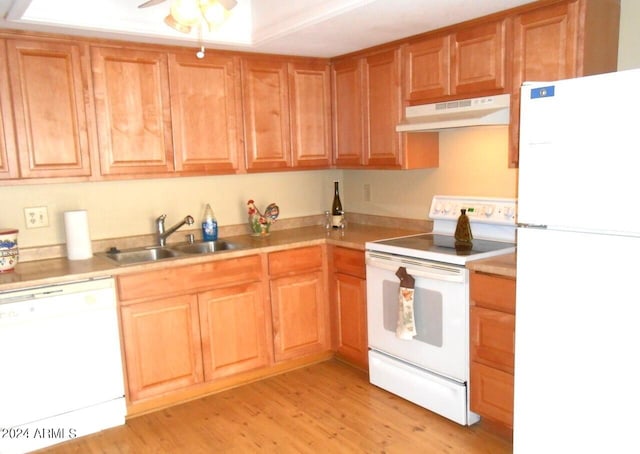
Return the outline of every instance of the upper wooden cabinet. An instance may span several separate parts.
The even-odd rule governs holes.
[[[280,169],[292,166],[291,153],[288,90],[288,76],[286,61],[278,60],[242,59],[242,79],[244,118],[245,125],[247,169],[252,170]]]
[[[272,169],[328,167],[330,163],[330,121],[329,68],[327,63],[305,62],[289,62],[277,59],[244,58],[242,62],[242,78],[247,168],[251,170],[268,170]]]
[[[334,162],[338,167],[359,166],[362,162],[364,143],[363,100],[364,96],[363,87],[363,59],[355,58],[336,61],[332,63],[332,88],[333,134]]]
[[[18,176],[17,159],[15,145],[13,115],[10,104],[11,100],[9,88],[5,41],[0,39],[0,179],[16,178]]]
[[[325,168],[331,165],[331,114],[330,75],[328,62],[305,61],[288,62],[292,157],[293,166],[297,168],[319,167]]]
[[[102,175],[165,174],[174,170],[173,155],[171,115],[167,63],[167,53],[107,47],[93,47],[91,52],[94,83],[95,103]]]
[[[484,95],[502,93],[507,89],[507,67],[506,62],[507,48],[506,44],[507,20],[499,20],[466,27],[446,35],[428,37],[408,44],[405,53],[405,75],[406,99],[411,102],[422,102],[459,95]]]
[[[361,57],[348,58],[334,62],[333,67],[334,161],[338,167],[359,167],[401,169],[438,167],[438,133],[426,133],[412,134],[398,133],[394,130],[402,118],[401,55],[402,49],[397,48]]]
[[[243,136],[241,95],[238,57],[208,53],[204,59],[197,59],[193,52],[169,54],[168,58],[171,105],[171,121],[176,171],[187,173],[232,173],[237,171],[243,163]]]
[[[619,27],[620,5],[618,0],[574,0],[559,3],[527,12],[516,16],[513,22],[514,33],[513,42],[513,86],[511,102],[511,122],[509,142],[509,164],[515,167],[518,163],[518,150],[520,111],[520,87],[524,81],[533,81],[556,80],[616,71]]]
[[[20,178],[77,177],[88,177],[91,173],[86,99],[89,99],[87,85],[88,69],[83,65],[86,60],[87,45],[66,42],[18,39],[6,40],[10,85],[13,104],[19,173]],[[11,120],[6,108],[6,87],[0,87],[2,100],[2,118],[5,125]],[[0,167],[10,169],[9,174],[16,175],[14,159],[7,155]],[[12,140],[5,128],[4,143],[5,151],[10,149]]]

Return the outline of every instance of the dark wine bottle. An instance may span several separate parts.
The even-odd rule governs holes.
[[[334,196],[332,206],[332,226],[334,229],[341,228],[343,224],[343,210],[339,194],[339,185],[338,181],[334,181]]]

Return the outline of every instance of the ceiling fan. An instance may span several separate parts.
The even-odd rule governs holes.
[[[186,34],[190,33],[194,26],[198,28],[200,43],[200,49],[196,54],[198,59],[204,58],[205,54],[204,46],[202,43],[202,30],[205,25],[212,31],[216,30],[227,18],[230,12],[237,4],[237,0],[172,0],[169,13],[164,20],[167,25],[176,30]],[[154,6],[164,2],[167,0],[148,0],[138,5],[138,8],[144,8]]]
[[[229,11],[234,8],[237,4],[237,0],[218,0],[218,2],[223,5],[225,9]],[[157,5],[166,1],[168,0],[149,0],[139,5],[138,4],[138,8],[144,8]]]

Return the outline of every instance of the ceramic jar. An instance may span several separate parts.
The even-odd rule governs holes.
[[[0,272],[8,272],[13,270],[18,261],[18,230],[9,228],[0,228]]]

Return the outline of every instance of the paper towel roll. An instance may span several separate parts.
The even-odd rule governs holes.
[[[74,211],[65,211],[64,215],[67,249],[67,256],[69,260],[82,260],[92,258],[92,248],[89,230],[87,210],[76,210]]]

